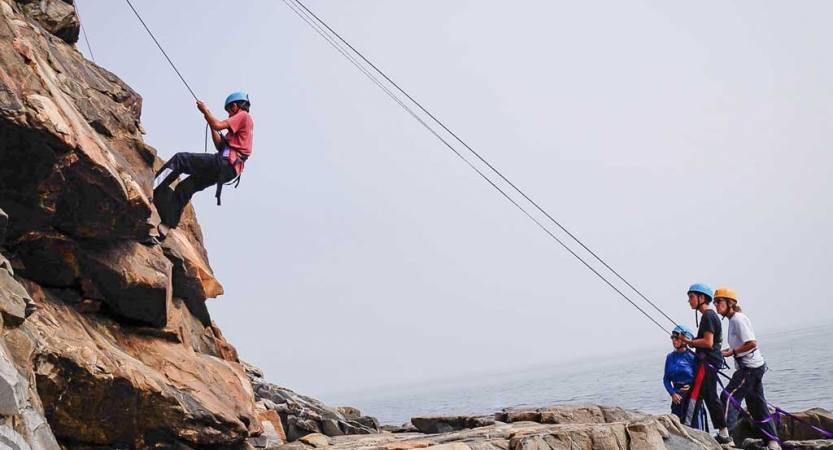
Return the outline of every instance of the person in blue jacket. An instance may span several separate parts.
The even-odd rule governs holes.
[[[682,419],[688,400],[687,393],[693,383],[695,372],[695,355],[689,351],[687,346],[681,339],[681,335],[693,340],[694,335],[687,326],[679,325],[672,332],[671,337],[674,349],[666,358],[663,382],[666,390],[672,399],[671,412]],[[701,408],[701,413],[693,425],[697,429],[704,429],[705,423],[705,411]]]

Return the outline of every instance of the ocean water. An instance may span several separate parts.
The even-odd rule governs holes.
[[[401,425],[415,415],[489,414],[506,407],[536,407],[570,403],[588,403],[618,406],[654,414],[670,412],[670,399],[662,385],[662,372],[666,353],[672,349],[668,348],[633,356],[507,372],[486,375],[475,380],[435,383],[391,390],[370,396],[365,395],[342,399],[342,403],[358,407],[364,414],[376,417],[384,424]],[[816,406],[833,411],[833,354],[830,343],[833,339],[833,326],[823,326],[767,335],[761,348],[770,369],[764,377],[767,401],[789,411],[802,411]]]

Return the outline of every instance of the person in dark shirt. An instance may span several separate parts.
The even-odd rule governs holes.
[[[722,444],[731,442],[717,389],[717,370],[721,369],[724,363],[721,351],[722,341],[722,327],[719,316],[710,306],[713,296],[713,290],[704,284],[694,284],[688,290],[688,300],[690,307],[702,315],[696,338],[691,340],[684,336],[680,339],[691,347],[695,348],[697,359],[694,385],[689,393],[689,402],[685,415],[684,424],[692,427],[704,402],[706,406],[714,428],[719,430],[715,439]]]

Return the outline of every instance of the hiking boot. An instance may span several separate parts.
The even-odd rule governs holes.
[[[722,436],[718,434],[714,436],[714,439],[720,444],[733,444],[733,438],[730,436]]]

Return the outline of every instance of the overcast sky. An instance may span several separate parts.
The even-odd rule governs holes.
[[[612,1],[595,2],[432,0],[308,0],[307,5],[673,318],[693,326],[695,318],[686,301],[686,287],[695,282],[733,286],[765,349],[767,333],[833,320],[831,304],[833,126],[832,3]],[[212,191],[196,195],[195,202],[213,267],[227,294],[208,302],[212,315],[243,358],[263,368],[270,380],[305,394],[324,397],[376,388],[667,346],[662,332],[551,239],[384,94],[280,1],[132,0],[198,96],[219,116],[227,93],[239,90],[250,92],[255,128],[254,152],[239,188],[225,190],[222,207],[215,206]],[[79,4],[97,63],[115,73],[142,95],[145,138],[166,159],[178,151],[202,152],[204,122],[189,94],[123,1],[81,0]]]

